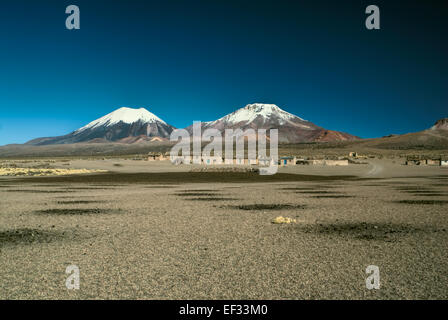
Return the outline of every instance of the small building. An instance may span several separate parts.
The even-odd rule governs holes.
[[[297,159],[296,162],[297,165],[308,165],[310,164],[309,160],[301,159]]]
[[[168,159],[167,155],[163,154],[164,153],[151,152],[147,154],[149,155],[148,156],[147,160],[150,161],[157,161],[166,160]]]
[[[147,160],[150,161],[155,161],[156,159],[157,157],[158,159],[158,154],[151,152],[149,153],[148,154]]]
[[[248,163],[248,159],[242,158],[239,158],[235,159],[235,164],[240,165],[247,165]]]
[[[419,156],[407,156],[405,164],[408,165],[426,165],[426,159],[423,158]]]
[[[177,165],[182,164],[190,164],[191,160],[191,157],[187,155],[170,155],[170,160],[172,163]]]
[[[248,159],[249,166],[250,165],[257,165],[258,163],[258,159]]]
[[[178,156],[172,156],[174,157],[170,157],[170,160],[172,164],[178,165],[183,164],[183,162],[182,157]]]
[[[347,166],[349,164],[347,159],[342,159],[340,160],[325,160],[324,164],[328,166]]]
[[[203,156],[202,159],[203,163],[207,165],[213,165],[222,164],[223,162],[223,160],[221,156]]]
[[[187,155],[183,156],[181,156],[182,162],[184,164],[190,164],[191,162],[191,156]]]
[[[294,165],[296,164],[296,157],[288,156],[283,156],[285,157],[280,157],[279,162],[279,163],[281,166]]]
[[[325,160],[321,159],[311,159],[313,160],[308,160],[308,163],[312,165],[323,165],[325,164]]]
[[[405,164],[408,165],[423,165],[423,161],[422,160],[418,160],[415,159],[411,160],[406,160]]]
[[[358,153],[356,152],[350,152],[349,155],[349,157],[352,157],[357,158],[358,157]]]
[[[448,164],[447,165],[448,158],[444,156],[436,157],[417,156],[413,155],[415,156],[407,156],[405,164],[408,165],[418,165],[439,166],[447,166]]]
[[[306,164],[315,165],[335,166],[347,166],[349,163],[347,159],[312,159],[314,160],[305,160],[301,161],[304,162],[306,161]]]
[[[440,158],[438,159],[428,159],[426,160],[426,164],[432,166],[440,166],[441,164],[441,160]]]
[[[192,158],[192,164],[202,164],[202,162],[203,160],[201,155],[193,155]]]

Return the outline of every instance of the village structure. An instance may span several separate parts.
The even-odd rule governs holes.
[[[414,165],[425,166],[423,165],[430,166],[448,166],[448,157],[441,156],[437,157],[430,157],[424,156],[415,155],[411,156],[407,156],[405,165]]]
[[[158,161],[167,160],[169,159],[169,155],[165,153],[151,152],[150,153],[149,151],[147,160],[150,161]]]
[[[172,163],[177,165],[184,164],[222,165],[246,165],[267,166],[274,165],[275,161],[270,157],[259,157],[255,159],[240,158],[228,159],[215,155],[206,156],[196,155],[191,156],[189,155],[184,155],[172,156],[168,153],[156,152],[149,152],[147,160],[150,161],[156,161],[171,160]],[[338,166],[346,166],[350,163],[347,158],[343,159],[307,159],[295,156],[280,156],[276,164],[280,166],[303,165],[315,165]]]
[[[177,165],[184,164],[220,165],[244,165],[269,166],[274,164],[274,160],[269,157],[259,157],[256,159],[238,158],[230,159],[226,159],[221,156],[213,155],[208,156],[198,155],[179,155],[173,158],[169,153],[157,152],[149,152],[147,158],[148,161],[156,161],[171,160],[172,163]],[[350,152],[347,157],[322,157],[279,156],[277,163],[280,166],[303,165],[339,166],[346,166],[353,162],[356,159],[366,159],[371,157],[364,155],[360,155],[355,152]],[[443,156],[435,157],[421,156],[415,155],[406,157],[405,165],[426,166],[448,166],[448,157]]]

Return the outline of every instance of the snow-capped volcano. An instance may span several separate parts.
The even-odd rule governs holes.
[[[202,123],[202,129],[214,128],[222,131],[226,129],[239,129],[243,130],[250,129],[279,129],[279,142],[300,142],[319,141],[342,140],[350,140],[358,138],[345,133],[327,130],[316,125],[295,115],[283,110],[275,104],[253,103],[237,110],[217,120]],[[186,129],[192,133],[192,125]]]
[[[122,107],[64,136],[34,139],[26,143],[32,145],[65,144],[77,143],[108,142],[133,143],[142,141],[161,140],[169,139],[170,134],[175,128],[144,108],[137,109]],[[278,129],[279,135],[279,142],[291,143],[302,142],[353,140],[358,138],[346,133],[327,130],[282,109],[275,104],[253,103],[237,110],[217,120],[202,123],[202,129],[213,128],[223,131],[227,129]],[[186,129],[192,133],[192,125]]]
[[[165,122],[144,108],[135,109],[126,107],[122,107],[98,119],[91,122],[85,126],[75,131],[76,132],[80,132],[84,130],[94,128],[100,126],[111,126],[119,123],[120,122],[130,124],[138,122],[147,123],[155,123],[159,122],[163,124],[167,124]]]
[[[38,145],[55,144],[61,144],[85,142],[121,142],[149,140],[156,137],[163,138],[169,138],[170,134],[175,128],[164,121],[144,108],[135,109],[126,107],[122,107],[96,120],[95,120],[65,136],[46,138],[41,138],[30,141],[28,144]],[[140,137],[137,139],[132,137]]]
[[[274,104],[269,104],[256,103],[252,104],[248,104],[243,108],[239,109],[234,112],[219,119],[213,122],[222,121],[228,123],[239,123],[244,122],[248,123],[257,120],[258,118],[267,121],[273,118],[276,118],[280,124],[284,124],[295,118],[304,121],[306,121],[296,116],[281,109]]]

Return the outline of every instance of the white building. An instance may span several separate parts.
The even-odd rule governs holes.
[[[239,165],[243,165],[248,164],[248,160],[243,158],[239,158],[235,159],[235,164]]]
[[[207,165],[213,165],[222,164],[223,162],[223,160],[221,156],[203,156],[202,159],[203,163]]]

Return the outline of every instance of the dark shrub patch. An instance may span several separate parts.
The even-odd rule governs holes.
[[[415,204],[432,205],[437,205],[448,204],[448,200],[398,200],[400,201],[395,201],[396,203],[407,204]]]
[[[242,210],[277,210],[296,209],[303,209],[307,206],[303,205],[299,205],[281,204],[254,204],[250,205],[244,205],[230,206],[230,208]]]
[[[64,233],[55,232],[47,231],[36,229],[22,228],[9,230],[0,231],[0,247],[11,245],[25,244],[38,243],[47,243],[56,240],[64,238]]]
[[[11,192],[28,193],[67,193],[70,191],[62,190],[37,190],[19,189],[14,189],[10,190],[6,190],[4,191]]]
[[[210,193],[194,192],[186,192],[184,193],[175,193],[175,195],[180,196],[215,196],[218,194],[216,193]]]
[[[320,191],[298,191],[295,193],[306,194],[330,194],[335,192],[330,191],[326,191],[322,190]]]
[[[80,208],[68,209],[70,208],[64,209],[55,208],[53,209],[48,209],[35,211],[35,213],[39,214],[54,215],[81,215],[102,214],[106,214],[121,213],[121,211],[119,210],[112,210],[106,209],[92,208],[84,209]]]
[[[354,196],[344,195],[318,195],[316,196],[311,196],[311,198],[336,198],[334,199],[339,198],[354,198]]]
[[[297,226],[297,229],[302,232],[320,234],[331,236],[345,237],[358,239],[361,240],[377,240],[393,242],[397,241],[399,237],[400,237],[415,233],[422,232],[428,233],[433,232],[443,232],[447,230],[443,229],[436,229],[432,227],[418,228],[406,224],[372,223],[361,222],[357,223],[327,223],[329,224],[320,223],[315,225]]]
[[[67,201],[57,201],[58,204],[84,204],[97,203],[101,203],[106,201],[94,200],[69,200]]]
[[[240,200],[238,199],[233,198],[215,197],[205,197],[203,198],[197,197],[195,198],[185,198],[185,200],[202,201],[223,201]]]

